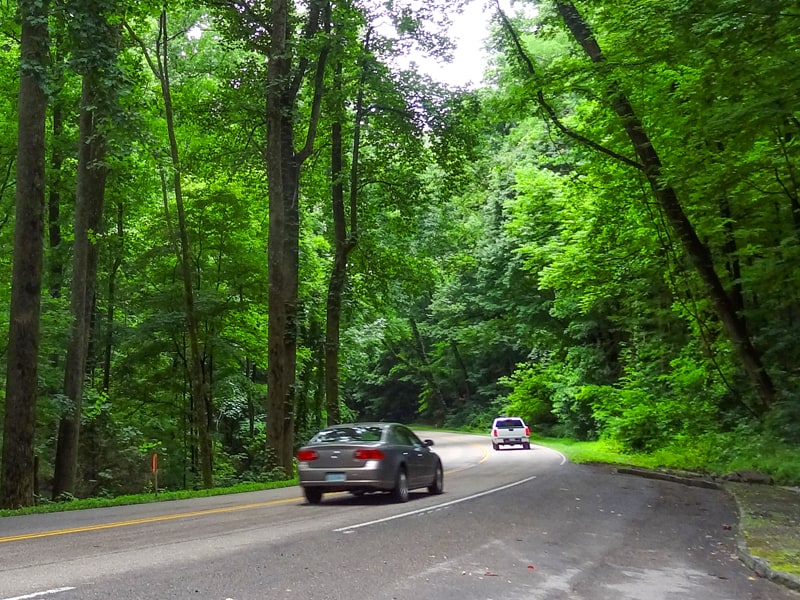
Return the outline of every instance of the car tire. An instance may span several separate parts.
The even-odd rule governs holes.
[[[493,449],[496,451],[499,450],[499,445],[494,442],[492,442]]]
[[[405,467],[401,466],[398,470],[395,479],[395,485],[391,492],[392,498],[396,503],[403,503],[408,501],[409,497],[409,486]]]
[[[443,493],[443,469],[440,461],[437,461],[433,482],[427,488],[430,494],[438,495]]]
[[[523,449],[529,450],[530,448],[530,444],[529,442],[525,442],[524,444],[523,442]]]
[[[302,489],[306,499],[309,504],[319,504],[322,498],[323,492],[321,489],[312,487],[306,487]]]

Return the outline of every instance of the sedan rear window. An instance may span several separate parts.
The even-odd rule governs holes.
[[[496,427],[502,428],[525,427],[520,419],[504,419],[496,421]]]
[[[320,431],[310,442],[315,444],[361,442],[373,442],[380,441],[383,433],[383,427],[377,426],[369,427],[338,427]]]

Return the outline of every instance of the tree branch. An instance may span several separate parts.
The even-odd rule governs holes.
[[[591,148],[638,170],[644,170],[644,165],[612,150],[572,130],[562,123],[555,109],[546,99],[541,88],[537,86],[536,97],[538,105],[543,109],[557,129],[567,136]],[[503,29],[509,37],[519,58],[525,67],[527,74],[533,81],[536,77],[536,70],[533,62],[524,48],[519,36],[510,20],[499,5],[499,0],[495,0],[496,8],[502,22]]]

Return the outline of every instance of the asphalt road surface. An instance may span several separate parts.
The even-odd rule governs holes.
[[[0,519],[0,600],[39,598],[46,600],[144,600],[187,599],[210,600],[318,599],[331,600],[669,600],[800,600],[799,595],[753,575],[735,556],[736,519],[732,502],[723,492],[613,473],[608,467],[570,465],[561,454],[545,448],[492,450],[489,437],[427,432],[445,465],[445,494],[433,497],[422,491],[412,492],[409,503],[393,504],[386,495],[325,494],[321,505],[306,505],[298,487],[213,498]]]

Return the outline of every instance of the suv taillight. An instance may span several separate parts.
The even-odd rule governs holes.
[[[528,436],[530,435],[530,428],[526,426],[525,431],[525,435]]]
[[[498,437],[499,435],[498,431],[497,429],[493,429],[492,435],[495,437]]]

